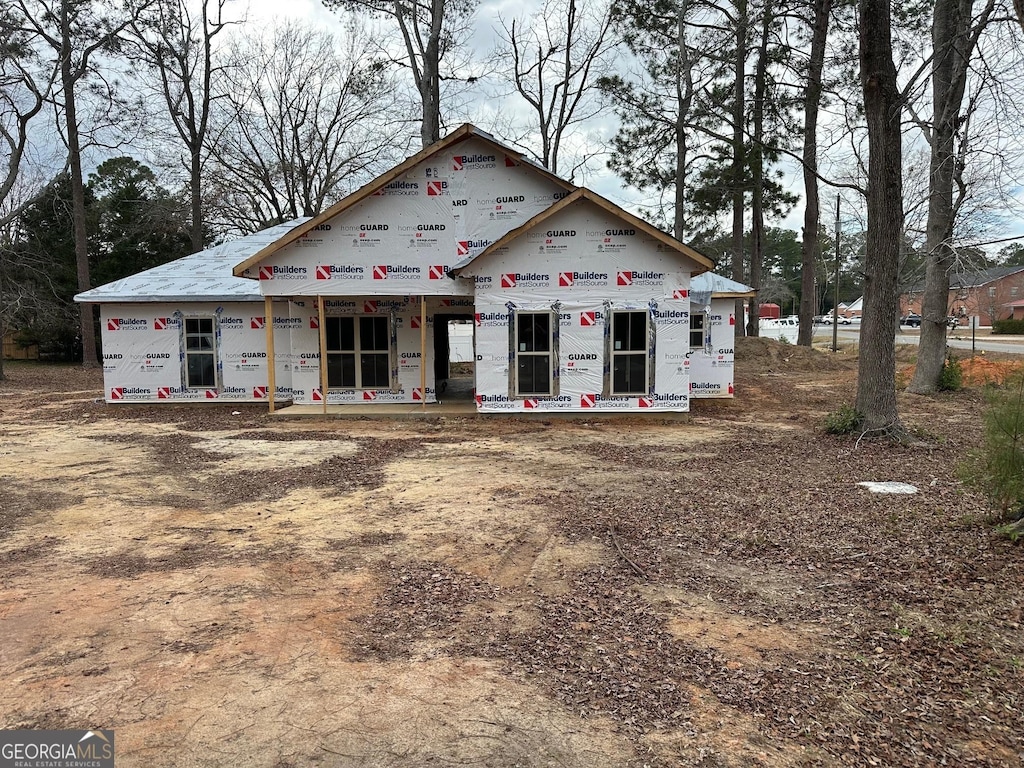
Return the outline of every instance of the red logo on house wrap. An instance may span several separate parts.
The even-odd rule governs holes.
[[[728,386],[728,390],[727,390],[730,395],[734,394],[734,385],[730,383]]]
[[[315,271],[315,276],[317,280],[327,280],[331,279],[331,270],[330,265],[317,265]]]
[[[255,386],[253,390],[253,397],[256,399],[261,399],[266,398],[267,388],[260,386]]]
[[[251,329],[264,329],[264,317],[251,317]]]
[[[463,164],[461,156],[453,156],[452,161],[452,169],[456,171],[463,170]]]
[[[216,399],[218,396],[218,391],[214,389],[207,389],[205,392],[205,399]]]
[[[561,272],[559,274],[558,283],[559,287],[572,287],[574,283],[573,273],[569,272]]]
[[[171,397],[171,393],[170,388],[166,387],[159,387],[157,390],[157,395],[158,399],[168,399]]]
[[[268,266],[259,266],[259,280],[268,280],[273,279],[274,275],[272,267]]]
[[[469,254],[469,241],[457,241],[457,256],[464,256]]]
[[[597,396],[596,394],[582,394],[580,398],[580,408],[591,408],[595,407]]]
[[[673,299],[684,299],[688,298],[688,290],[683,289],[681,290],[678,289],[673,292]]]
[[[427,181],[427,196],[441,196],[443,193],[443,184],[439,181]]]
[[[410,322],[410,327],[413,329],[417,329],[421,328],[421,320],[419,315],[412,315]]]
[[[588,327],[596,325],[596,312],[591,311],[587,312],[581,312],[580,317],[580,325],[584,327]]]
[[[121,387],[111,388],[110,394],[111,400],[118,400],[123,399],[123,388]]]
[[[312,316],[309,319],[309,329],[319,329],[319,321],[318,317]]]
[[[377,391],[363,391],[363,401],[371,401],[376,400],[377,396]]]
[[[372,300],[364,301],[363,310],[364,313],[373,313],[377,312],[378,306],[377,301]]]
[[[435,265],[429,267],[428,273],[429,279],[434,280],[443,278],[445,273],[443,265]]]
[[[507,288],[516,287],[516,278],[514,273],[507,273],[501,275],[501,288]]]
[[[507,155],[505,157],[505,167],[518,167],[520,164],[520,162]]]
[[[169,318],[161,318],[157,317],[159,318],[154,318],[154,330],[165,330],[170,323]]]
[[[617,285],[622,286],[628,286],[632,285],[633,279],[633,271],[619,271],[617,274]]]
[[[482,322],[480,313],[476,313],[474,314],[475,324],[477,326],[481,326]]]
[[[653,407],[654,403],[653,399],[649,397],[639,397],[638,400],[638,408],[649,408]]]
[[[373,279],[380,280],[387,279],[387,265],[380,265],[378,266],[374,266],[372,273]]]
[[[312,390],[312,400],[315,402],[323,402],[323,396],[321,391],[318,387]]]
[[[107,320],[107,331],[114,331],[119,330],[120,326],[120,319],[112,318]]]
[[[475,402],[478,407],[482,405],[482,396],[478,394],[474,395]]]
[[[536,399],[526,399],[523,401],[524,409],[534,409],[538,407],[539,401]]]
[[[422,396],[422,391],[419,387],[412,389],[412,397],[413,401],[422,401],[423,397]]]

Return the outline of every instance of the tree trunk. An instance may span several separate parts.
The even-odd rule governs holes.
[[[65,0],[61,5],[60,15],[61,29],[61,49],[60,54],[62,86],[65,103],[65,116],[71,185],[73,224],[78,289],[83,292],[90,288],[88,241],[86,225],[85,197],[79,132],[76,113],[75,90],[76,78],[72,68],[71,31],[68,4]],[[99,367],[92,304],[79,304],[83,368]]]
[[[813,317],[817,313],[815,284],[816,264],[820,218],[820,207],[817,172],[817,145],[816,134],[822,86],[825,46],[828,34],[831,6],[831,0],[813,0],[812,32],[808,79],[804,97],[804,113],[803,178],[805,190],[805,207],[801,261],[801,298],[799,312],[799,324],[798,345],[812,346],[813,332]]]
[[[445,0],[432,0],[431,24],[429,36],[422,60],[422,81],[419,88],[422,101],[421,141],[424,148],[440,140],[440,77],[439,73],[440,55],[440,39],[445,13]]]
[[[898,268],[903,225],[902,192],[902,101],[897,85],[892,53],[890,6],[888,0],[860,0],[860,59],[869,152],[867,199],[867,228],[864,267],[865,273],[856,408],[862,415],[864,429],[902,438],[904,431],[898,415],[895,384],[895,345],[894,322],[898,308],[897,297]]]
[[[738,282],[744,282],[744,253],[745,151],[744,136],[746,41],[747,35],[747,0],[739,0],[736,5],[734,99],[732,114],[733,127],[732,154],[732,249],[733,253],[732,278]],[[737,334],[745,333],[743,302],[739,298],[736,302],[736,322]],[[757,297],[750,300],[751,322],[756,328]]]
[[[773,9],[770,0],[766,0],[762,6],[761,34],[758,43],[758,55],[755,72],[751,159],[752,217],[752,234],[750,268],[751,285],[757,289],[761,288],[764,242],[764,172],[764,154],[763,147],[765,99],[767,87],[768,49],[768,38],[771,25]],[[759,316],[756,297],[752,303],[747,333],[751,336],[759,336]]]
[[[675,144],[676,154],[673,233],[677,239],[682,240],[685,234],[686,220],[686,179],[688,155],[688,138],[686,120],[683,116],[688,116],[692,105],[693,93],[692,74],[686,39],[686,30],[688,9],[688,0],[683,0],[679,5],[677,13],[677,72],[675,85],[678,108],[678,117],[675,128]]]
[[[954,186],[956,175],[956,140],[967,76],[967,64],[971,55],[971,0],[936,0],[933,13],[932,37],[933,43],[932,93],[933,117],[930,133],[930,166],[926,250],[927,254],[925,286],[922,299],[922,322],[916,369],[908,390],[919,395],[937,391],[947,351],[946,336],[950,275],[955,258],[952,242],[955,219]]]

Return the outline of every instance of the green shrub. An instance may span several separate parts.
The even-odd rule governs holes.
[[[990,390],[989,407],[985,414],[984,444],[972,473],[975,479],[1004,519],[1016,520],[1024,514],[1024,376],[1018,376],[1007,388]]]
[[[850,405],[844,404],[834,411],[826,415],[824,422],[825,431],[830,434],[841,435],[851,434],[859,430],[863,422],[863,415]]]
[[[939,391],[958,391],[962,388],[963,376],[962,366],[959,360],[951,356],[947,356],[939,376],[938,387]]]
[[[1024,318],[1017,320],[997,320],[992,323],[992,334],[1024,334]]]

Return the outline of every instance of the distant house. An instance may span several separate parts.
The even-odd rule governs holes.
[[[841,304],[839,306],[839,314],[847,318],[860,318],[863,310],[863,297],[860,297],[853,302],[845,305]]]
[[[971,317],[976,317],[978,325],[990,326],[994,320],[1024,316],[1024,266],[1000,266],[951,276],[947,305],[947,314],[961,319],[961,324],[968,325]],[[900,297],[901,316],[912,312],[923,315],[922,308],[924,285],[923,281],[904,289]]]

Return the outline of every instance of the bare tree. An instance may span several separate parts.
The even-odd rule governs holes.
[[[554,174],[564,173],[571,181],[585,165],[589,155],[574,159],[570,169],[560,168],[560,160],[571,132],[581,124],[597,116],[602,107],[597,86],[598,78],[606,73],[617,43],[611,32],[611,8],[605,0],[548,0],[534,16],[526,20],[500,21],[503,43],[495,52],[499,60],[511,60],[511,70],[499,66],[497,71],[512,84],[516,92],[530,107],[532,114],[531,128],[539,138],[541,149],[539,160]]]
[[[30,127],[52,94],[59,72],[57,67],[39,67],[39,57],[32,45],[31,35],[26,32],[19,8],[10,7],[0,10],[0,148],[0,157],[5,158],[0,174],[0,228],[13,221],[33,198],[33,194],[12,195],[23,176],[22,168],[30,142]],[[12,197],[17,199],[17,204],[12,204]]]
[[[72,193],[77,271],[79,291],[90,289],[89,262],[82,163],[82,127],[79,121],[79,92],[90,74],[96,74],[93,58],[117,52],[122,42],[121,36],[152,0],[132,0],[122,3],[109,0],[14,0],[16,9],[21,13],[25,32],[50,49],[59,66],[62,101],[58,106],[62,113],[62,126],[67,147]],[[92,307],[84,304],[80,308],[80,329],[84,368],[98,367],[96,339]],[[91,89],[112,97],[113,84],[103,80],[103,87]]]
[[[818,183],[818,145],[817,141],[818,119],[823,90],[822,80],[832,0],[809,0],[810,54],[806,75],[807,81],[804,90],[803,107],[804,115],[802,160],[805,204],[802,244],[801,279],[801,298],[799,312],[798,344],[811,347],[813,332],[813,317],[817,310],[815,290],[815,279],[820,219],[820,203]]]
[[[142,60],[158,77],[160,95],[174,130],[185,149],[190,188],[191,220],[190,228],[191,248],[194,253],[203,249],[205,236],[203,209],[203,165],[207,148],[214,80],[223,67],[216,62],[215,40],[231,23],[225,18],[226,8],[233,0],[199,0],[199,7],[194,12],[188,0],[157,0],[135,26],[135,34],[141,45]]]
[[[902,197],[902,126],[903,100],[898,88],[893,54],[891,21],[889,0],[859,0],[861,81],[863,90],[869,149],[867,204],[868,223],[864,269],[864,290],[856,407],[862,416],[864,429],[902,438],[904,431],[897,410],[895,378],[895,336],[893,328],[898,309],[897,288],[903,218]]]
[[[970,68],[981,35],[992,17],[995,6],[994,0],[988,0],[977,17],[973,15],[974,0],[935,0],[932,27],[932,118],[930,122],[920,121],[931,151],[929,181],[927,235],[927,263],[922,312],[921,338],[915,374],[908,390],[919,394],[935,392],[938,388],[946,353],[946,334],[950,273],[954,260],[953,236],[958,205],[955,197],[963,197],[963,186],[955,193],[958,178],[962,178],[961,157],[957,146],[964,141],[963,126],[969,122],[964,112],[964,100]]]
[[[404,54],[400,62],[409,69],[421,102],[421,143],[425,147],[439,140],[441,131],[441,85],[443,80],[457,78],[452,71],[443,71],[443,66],[453,56],[460,52],[466,27],[477,6],[477,0],[321,0],[328,9],[359,10],[390,18],[397,26],[401,36]]]
[[[328,32],[292,21],[263,36],[241,38],[229,57],[225,99],[217,101],[216,129],[218,137],[213,149],[214,165],[209,188],[221,224],[244,233],[299,216],[312,216],[369,179],[406,150],[388,128],[397,119],[395,89],[386,67],[373,57],[367,35],[356,26],[341,40]]]

